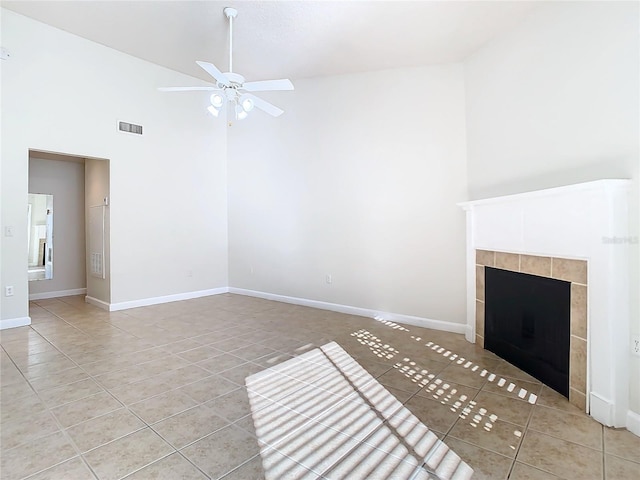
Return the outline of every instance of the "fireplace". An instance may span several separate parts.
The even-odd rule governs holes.
[[[629,294],[629,247],[608,242],[607,238],[628,236],[629,215],[628,211],[630,180],[600,180],[592,182],[467,202],[459,205],[467,211],[467,340],[486,347],[485,302],[485,269],[493,268],[507,272],[523,273],[568,282],[570,294],[569,321],[569,400],[603,424],[617,427],[628,426],[635,421],[628,408],[630,381],[628,339],[630,327]]]
[[[493,352],[535,377],[567,397],[572,404],[586,411],[587,341],[586,337],[587,301],[587,262],[563,258],[525,255],[483,250],[475,250],[476,274],[476,316],[475,321],[476,343]],[[560,371],[554,370],[551,365],[558,365],[558,359],[541,360],[537,365],[526,366],[523,349],[514,344],[509,348],[503,341],[497,349],[487,341],[487,294],[494,294],[487,286],[487,273],[509,281],[507,294],[511,299],[492,299],[514,303],[514,276],[526,275],[530,280],[528,287],[530,292],[537,285],[539,294],[562,297],[548,300],[567,301],[555,309],[548,309],[540,313],[551,317],[556,324],[562,321],[561,316],[566,315],[566,325],[554,325],[560,329],[546,332],[567,343],[564,346],[547,342],[543,348],[554,348],[550,354],[565,357],[566,378],[562,380]],[[508,305],[508,312],[513,316],[524,312],[515,305]],[[523,301],[538,302],[539,298],[527,298]],[[505,350],[513,352],[516,358],[505,355]],[[524,309],[530,311],[532,305],[520,305]],[[550,285],[557,286],[560,292],[549,292],[554,289]],[[560,387],[560,381],[564,382],[565,387]],[[532,328],[529,320],[528,330]],[[505,306],[498,305],[499,310]],[[536,349],[533,345],[528,349]],[[545,369],[549,375],[544,375]]]

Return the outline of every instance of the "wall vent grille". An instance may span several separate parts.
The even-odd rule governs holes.
[[[128,122],[118,121],[118,130],[122,132],[135,134],[142,135],[143,131],[143,127],[140,125],[133,124]]]

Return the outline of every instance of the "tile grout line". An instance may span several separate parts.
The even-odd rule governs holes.
[[[116,480],[124,480],[128,477],[157,462],[161,461],[174,454],[174,453],[178,453],[178,451],[174,449],[174,451],[169,453],[146,464],[125,474],[125,475],[118,477],[118,479]]]
[[[602,459],[602,477],[600,477],[604,480],[606,479],[606,456],[605,451],[604,426],[601,425],[601,437]]]
[[[532,419],[537,406],[539,405],[537,401],[531,409],[528,416],[527,421],[524,427],[522,437],[519,443],[514,456],[506,478],[510,478],[518,458],[521,449],[528,431],[529,431],[529,426]],[[538,395],[538,400],[542,392],[542,387],[541,385]]]
[[[235,422],[229,422],[225,425],[218,428],[200,437],[195,440],[189,442],[183,446],[179,448],[173,445],[170,440],[164,437],[159,431],[154,428],[154,426],[166,420],[174,417],[189,410],[188,408],[187,410],[180,412],[169,417],[164,418],[152,424],[147,424],[147,428],[149,428],[166,442],[173,447],[176,452],[179,452],[184,449],[191,446],[201,440],[211,435],[231,426]],[[220,416],[216,414],[218,417]]]
[[[558,440],[580,447],[588,449],[594,452],[605,453],[596,447],[591,446],[587,445],[581,443],[554,435],[550,433],[537,430],[534,429],[533,431]],[[554,411],[559,412],[569,417],[573,416],[580,417],[586,414],[580,413],[575,413],[564,411],[564,410],[549,406],[536,404],[538,406],[544,409],[549,409]],[[601,424],[600,427],[605,428]]]
[[[179,450],[176,450],[177,454],[179,455],[198,470],[199,471],[207,478],[205,479],[211,479],[212,477],[205,472],[197,465],[193,462],[185,455]]]
[[[597,452],[602,454],[602,462],[604,462],[604,450],[600,451],[595,448],[556,436],[546,432],[540,432],[536,430],[530,430],[536,433],[550,437],[561,441]],[[569,412],[549,406],[543,405],[536,403],[531,413],[531,417],[527,425],[526,433],[528,433],[530,429],[530,422],[534,414],[535,407],[539,407],[546,408],[561,412],[565,415],[574,416],[580,416],[580,414]],[[560,476],[552,472],[545,470],[542,466],[534,465],[520,460],[520,462],[531,467],[549,474],[551,475]],[[602,438],[601,443],[604,442],[604,426],[600,424]],[[524,435],[523,439],[516,455],[515,461],[518,461],[517,456],[524,441]],[[603,479],[605,474],[603,469]],[[544,384],[541,385],[544,389]]]
[[[260,457],[258,458],[262,459],[261,453],[257,453],[244,461],[240,464],[230,470],[220,477],[218,477],[218,480],[222,480],[230,474],[238,470],[250,462],[255,458]],[[207,478],[211,478],[211,477],[207,475]]]

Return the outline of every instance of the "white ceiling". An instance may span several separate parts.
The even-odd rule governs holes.
[[[239,12],[234,27],[234,70],[251,80],[287,77],[293,79],[461,61],[496,36],[514,26],[537,6],[535,1],[333,1],[87,1],[2,1],[3,7],[123,52],[184,73],[209,80],[209,76],[195,64],[196,60],[211,61],[223,71],[228,71],[228,24],[223,12],[224,6],[234,6]]]

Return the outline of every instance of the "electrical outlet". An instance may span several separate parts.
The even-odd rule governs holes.
[[[14,287],[12,286],[6,286],[5,289],[5,296],[9,297],[14,295]]]
[[[640,335],[634,335],[632,338],[631,344],[631,348],[632,354],[637,355],[635,356],[640,356]]]
[[[331,284],[332,282],[332,276],[331,274],[327,274],[325,278],[325,280],[327,284]]]

